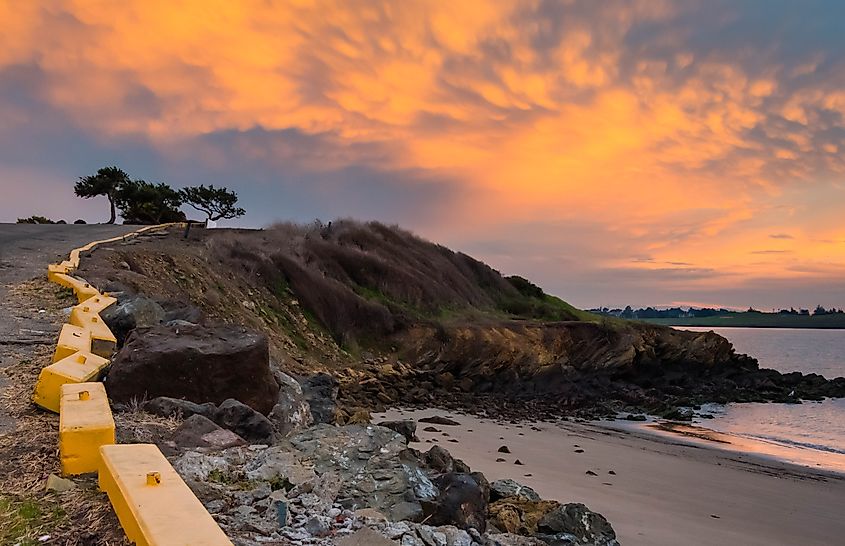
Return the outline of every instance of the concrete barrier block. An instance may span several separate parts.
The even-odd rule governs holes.
[[[55,363],[78,352],[91,353],[91,341],[90,332],[86,329],[82,327],[69,324],[64,324],[60,332],[53,358],[53,362]]]
[[[97,472],[100,466],[100,446],[115,444],[115,425],[104,386],[98,382],[85,382],[61,385],[60,394],[59,448],[61,466],[63,475],[74,475]]]
[[[99,471],[99,488],[107,493],[128,539],[140,546],[189,545],[233,545],[224,533],[156,446],[149,444],[128,444],[124,445],[105,445],[100,448],[101,464]]]
[[[87,308],[86,312],[96,313],[97,314],[101,313],[117,302],[116,298],[101,293],[101,295],[90,298],[83,303],[78,305],[77,307],[82,307]]]
[[[86,282],[82,282],[80,286],[74,287],[74,291],[77,297],[78,302],[82,303],[95,296],[101,295],[97,289]]]
[[[87,352],[75,352],[75,353],[54,363],[42,369],[37,380],[33,397],[33,401],[38,405],[50,411],[59,412],[60,408],[61,386],[68,384],[75,384],[96,381],[103,371],[109,365],[109,360]]]
[[[103,321],[99,314],[90,310],[92,309],[88,304],[89,301],[102,296],[95,296],[76,306],[72,309],[69,321],[70,324],[84,328],[88,330],[91,340],[91,352],[99,356],[106,358],[110,358],[116,349],[116,338],[109,328]]]
[[[75,268],[70,262],[64,261],[58,264],[48,264],[48,279],[52,282],[58,282],[55,277],[58,275],[67,275],[71,273]]]

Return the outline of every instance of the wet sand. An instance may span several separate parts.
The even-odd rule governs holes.
[[[544,498],[583,503],[608,518],[624,546],[653,545],[762,545],[786,544],[819,545],[841,544],[845,531],[845,474],[808,468],[753,455],[712,448],[707,444],[715,439],[678,436],[668,433],[654,433],[608,424],[561,422],[506,424],[441,410],[393,411],[375,415],[373,423],[383,419],[414,418],[437,415],[453,417],[461,426],[418,424],[417,434],[421,441],[410,445],[422,451],[437,443],[491,479],[512,478],[533,488]],[[511,455],[497,452],[502,444],[509,447]],[[427,426],[433,426],[440,432],[424,432]],[[518,458],[524,465],[513,464]]]

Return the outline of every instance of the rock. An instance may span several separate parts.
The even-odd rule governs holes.
[[[426,423],[443,425],[450,426],[458,426],[461,424],[451,419],[441,416],[434,416],[430,417],[419,418],[419,422]]]
[[[494,501],[505,498],[511,497],[515,497],[530,501],[538,501],[542,499],[532,488],[521,484],[511,479],[503,479],[492,482],[490,486],[490,500]]]
[[[406,438],[407,442],[412,442],[419,441],[416,435],[416,422],[413,420],[407,419],[409,420],[387,421],[378,422],[378,426],[383,426],[401,434]]]
[[[471,474],[451,472],[440,476],[433,481],[439,490],[439,494],[433,504],[426,506],[427,523],[434,525],[453,525],[461,529],[475,528],[481,533],[486,529],[487,503],[483,489]]]
[[[315,537],[322,537],[327,535],[331,529],[331,523],[328,517],[319,515],[315,515],[307,520],[304,525],[304,529],[311,535]]]
[[[421,459],[424,465],[429,469],[442,474],[455,472],[466,473],[470,473],[470,467],[460,460],[453,458],[449,452],[444,448],[440,446],[434,446],[422,455]]]
[[[218,404],[233,397],[263,414],[269,413],[275,405],[279,388],[270,370],[267,338],[262,334],[231,325],[222,325],[213,327],[200,326],[177,328],[162,326],[136,329],[112,361],[106,384],[109,398],[118,402],[163,396],[186,399],[198,403],[211,402]]]
[[[164,319],[166,313],[163,307],[153,300],[142,296],[135,296],[130,299],[121,301],[100,313],[103,320],[115,336],[119,347],[122,347],[131,332],[137,328],[153,327],[159,325]]]
[[[243,438],[231,431],[222,428],[204,416],[197,414],[190,417],[177,427],[171,435],[171,439],[179,448],[202,448],[219,450],[246,444]]]
[[[628,414],[625,418],[626,420],[631,421],[647,421],[647,416],[643,414]]]
[[[158,397],[148,401],[143,405],[143,409],[149,413],[164,417],[170,417],[174,416],[186,419],[194,415],[201,415],[208,419],[212,419],[217,408],[214,404],[210,403],[199,404],[186,400],[167,397]]]
[[[368,507],[381,511],[393,522],[403,518],[417,519],[422,516],[422,503],[435,501],[438,491],[406,446],[405,439],[393,430],[377,426],[350,425],[337,427],[321,424],[300,432],[290,437],[289,441],[306,459],[320,476],[333,471],[338,474],[338,485],[337,502],[349,510]]]
[[[214,415],[214,421],[219,425],[233,432],[250,443],[263,444],[272,444],[275,438],[273,425],[270,420],[250,407],[234,399],[226,399],[217,409]]]
[[[426,432],[435,432],[433,433],[441,432],[441,430],[436,428],[437,427],[429,426],[422,429]]]
[[[368,527],[364,527],[349,535],[335,540],[335,546],[395,546],[400,544],[387,538]]]
[[[355,517],[365,520],[387,521],[386,516],[381,512],[377,510],[370,508],[364,508],[355,511],[354,514]]]
[[[545,514],[538,522],[538,532],[551,535],[563,533],[574,535],[578,544],[588,544],[596,546],[619,546],[615,533],[610,524],[602,515],[588,509],[583,503],[571,503],[559,506]]]
[[[315,423],[334,423],[337,406],[337,398],[339,390],[339,384],[335,378],[325,373],[318,373],[307,378],[302,382],[301,386],[305,399],[308,403]]]
[[[242,465],[242,471],[248,480],[258,481],[258,480],[270,482],[286,488],[299,487],[310,483],[313,489],[313,483],[317,476],[312,467],[303,464],[300,459],[301,454],[295,451],[288,446],[280,445],[261,450],[256,456]]]
[[[47,479],[45,485],[45,491],[63,492],[78,488],[77,484],[72,480],[60,477],[54,474],[50,474]]]
[[[300,384],[292,377],[279,370],[274,370],[273,374],[279,386],[276,402],[268,416],[276,431],[283,437],[302,429],[312,424],[313,420],[309,404],[304,395]]]
[[[489,519],[494,526],[504,532],[525,535],[534,535],[537,531],[539,521],[548,513],[558,507],[560,503],[553,501],[530,501],[517,497],[511,497],[490,503],[489,508]]]
[[[509,533],[502,533],[500,534],[490,534],[484,536],[484,546],[549,546],[546,542],[536,538],[517,535]]]
[[[500,446],[497,451],[500,453],[510,454],[511,452],[508,446],[502,445],[504,446]]]
[[[520,466],[524,465],[524,464],[521,460],[517,459],[514,462],[514,464]]]

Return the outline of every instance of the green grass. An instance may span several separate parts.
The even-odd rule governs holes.
[[[18,544],[22,546],[27,546],[39,544],[37,538],[42,535],[50,534],[50,530],[56,527],[66,516],[65,512],[58,504],[48,501],[41,501],[31,498],[22,498],[14,496],[0,496],[0,544]]]
[[[811,316],[803,315],[784,315],[772,313],[738,313],[732,315],[709,317],[675,318],[645,319],[640,320],[653,324],[676,326],[725,327],[787,328],[802,328],[835,329],[845,328],[845,314]]]

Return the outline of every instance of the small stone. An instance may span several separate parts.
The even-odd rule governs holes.
[[[441,432],[441,430],[436,428],[437,427],[430,426],[428,426],[423,429],[426,432],[431,432],[435,433],[437,432]]]
[[[76,488],[77,484],[70,479],[62,478],[54,474],[50,474],[46,481],[45,490],[49,491],[62,492],[68,491]]]
[[[497,451],[500,453],[504,453],[509,454],[511,453],[510,449],[505,445],[501,446],[500,446]]]
[[[576,449],[575,448],[574,453],[584,453],[584,450],[582,449]]]
[[[518,459],[514,461],[515,466],[516,465],[520,465],[520,466],[524,464],[525,463],[523,463]]]
[[[440,416],[433,416],[419,419],[419,422],[424,423],[436,424],[440,425],[453,426],[457,426],[461,424],[458,422],[448,418]]]
[[[587,475],[592,476],[596,476],[598,475],[594,472],[590,470],[589,470],[584,473]]]
[[[500,457],[496,459],[496,462],[506,462],[506,460],[507,459],[503,458]]]
[[[305,522],[304,529],[311,535],[315,537],[321,537],[327,535],[331,528],[331,524],[327,517],[318,515],[312,517]]]
[[[616,475],[616,472],[614,470],[610,470],[609,472],[608,470],[608,474],[612,475]]]

